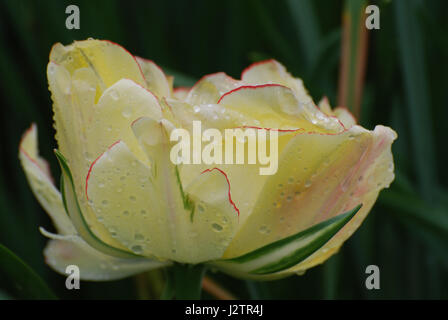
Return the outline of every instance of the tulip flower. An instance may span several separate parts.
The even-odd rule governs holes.
[[[117,279],[148,270],[173,265],[206,265],[237,277],[264,280],[298,274],[325,261],[338,250],[360,225],[374,204],[381,190],[388,187],[394,178],[391,144],[397,136],[392,129],[379,125],[372,131],[362,128],[345,108],[332,109],[325,98],[316,106],[300,79],[292,77],[279,62],[272,60],[255,63],[244,70],[239,81],[221,73],[206,75],[191,88],[173,89],[172,80],[154,62],[133,56],[120,46],[107,41],[85,40],[66,46],[57,44],[52,48],[47,73],[52,99],[58,148],[55,152],[62,170],[60,189],[56,187],[45,161],[38,155],[37,130],[35,124],[25,133],[20,145],[19,156],[33,193],[54,223],[57,234],[40,229],[50,240],[44,252],[47,263],[56,271],[64,273],[67,265],[78,265],[82,279],[91,280]],[[232,128],[248,128],[265,133],[274,130],[278,135],[278,170],[272,175],[259,174],[260,164],[241,164],[173,163],[170,153],[174,143],[170,138],[172,131],[181,128],[192,133],[194,121],[200,121],[203,129],[211,128],[220,132]]]

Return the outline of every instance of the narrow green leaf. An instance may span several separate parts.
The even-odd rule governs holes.
[[[367,35],[367,30],[364,24],[365,9],[367,2],[366,0],[346,0],[343,16],[342,56],[341,62],[339,91],[338,104],[347,107],[356,118],[360,119],[360,109],[364,76],[366,61]]]
[[[54,294],[36,272],[34,271],[24,262],[11,251],[7,248],[0,244],[0,277],[1,289],[6,289],[16,297],[23,299],[57,299]]]
[[[406,101],[405,105],[407,109],[406,113],[409,117],[411,140],[413,148],[413,153],[415,161],[415,171],[420,185],[420,189],[426,200],[433,200],[434,191],[437,184],[437,168],[436,164],[433,131],[433,124],[431,118],[431,106],[428,85],[426,66],[424,55],[424,37],[418,23],[419,5],[419,1],[394,1],[395,8],[395,18],[398,34],[397,40],[399,45],[400,59],[406,96]]]
[[[442,205],[436,204],[429,204],[418,195],[414,193],[400,191],[396,191],[395,188],[387,191],[379,198],[379,202],[387,206],[392,209],[391,212],[396,217],[401,218],[406,222],[414,224],[417,228],[425,230],[428,232],[440,235],[446,239],[448,239],[448,209]]]
[[[143,257],[121,249],[110,246],[97,237],[89,227],[87,222],[84,217],[76,195],[75,188],[71,172],[64,156],[57,150],[55,150],[55,154],[59,162],[61,168],[62,174],[61,176],[63,188],[61,188],[64,206],[79,235],[91,246],[101,252],[108,255],[120,258],[143,258]]]
[[[361,207],[361,204],[352,210],[315,225],[303,231],[270,244],[238,257],[214,262],[213,264],[224,269],[229,269],[238,272],[242,272],[259,275],[269,274],[281,271],[296,265],[308,257],[320,248],[334,236],[342,227],[346,225]]]
[[[319,24],[316,17],[311,0],[304,0],[300,1],[292,0],[288,0],[287,3],[290,9],[296,29],[297,36],[302,45],[303,50],[307,65],[310,66],[314,65],[315,61],[319,54],[320,49],[319,46],[322,41],[321,41]]]

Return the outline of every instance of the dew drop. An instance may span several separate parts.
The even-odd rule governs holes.
[[[136,254],[141,254],[143,251],[143,247],[140,245],[132,245],[130,249]]]
[[[259,232],[263,234],[268,234],[270,231],[266,225],[264,225],[259,228]]]
[[[223,229],[223,228],[220,224],[216,223],[213,223],[212,226],[213,230],[217,232],[221,232]]]
[[[111,90],[110,95],[113,100],[117,100],[119,99],[119,95],[117,91],[115,90]]]
[[[123,117],[128,118],[131,116],[132,112],[132,108],[130,107],[125,107],[122,111],[122,115]]]
[[[138,233],[137,232],[134,236],[134,239],[138,241],[140,241],[144,240],[144,236],[142,234]]]
[[[117,230],[114,228],[112,227],[108,229],[112,237],[116,237],[117,235]]]

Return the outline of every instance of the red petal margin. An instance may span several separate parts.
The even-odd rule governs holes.
[[[283,85],[277,84],[263,84],[261,85],[244,85],[236,88],[223,94],[218,101],[217,104],[219,104],[225,96],[229,95],[240,90],[247,89],[255,89],[267,87],[279,87],[286,88],[292,91],[290,88]]]
[[[248,71],[254,67],[258,66],[259,65],[270,63],[274,63],[278,62],[276,60],[271,58],[271,59],[264,60],[256,62],[253,63],[244,69],[241,74],[241,79],[243,79],[244,74]]]
[[[36,159],[32,158],[24,149],[22,146],[23,141],[30,132],[34,130],[37,130],[37,127],[35,123],[32,123],[32,125],[25,132],[22,136],[22,137],[19,143],[19,152],[20,152],[27,158],[40,170],[47,176],[50,181],[54,184],[54,179],[51,174],[49,165],[47,161],[43,159],[42,160],[45,165],[45,167],[43,167],[38,163]]]
[[[228,196],[230,204],[234,207],[235,211],[237,211],[238,217],[240,214],[240,212],[236,205],[233,201],[231,197],[231,187],[230,182],[226,173],[222,170],[218,168],[215,167],[211,169],[207,169],[200,173],[202,174],[207,172],[211,172],[214,170],[216,170],[223,174],[227,182],[228,186]]]
[[[89,168],[86,178],[85,192],[87,200],[89,200],[88,193],[88,181],[90,177],[91,172],[93,168],[93,167],[96,163],[106,152],[110,150],[122,140],[119,140],[115,142],[110,146],[109,146],[107,150],[105,151],[93,161]]]
[[[164,75],[167,79],[167,75],[163,69],[153,61],[154,60],[144,58],[139,56],[134,56],[134,59],[135,57],[137,63],[138,63],[137,58],[138,58],[144,61],[152,64],[158,68]]]
[[[239,82],[239,80],[235,79],[228,75],[224,72],[217,72],[209,74],[203,76],[191,87],[190,91],[194,89],[198,84],[204,80],[208,79],[210,77],[215,76],[221,74],[225,76],[228,80],[235,82]]]

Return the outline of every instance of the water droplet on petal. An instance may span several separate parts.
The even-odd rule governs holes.
[[[132,245],[130,249],[136,254],[141,254],[143,251],[143,247],[140,245]]]
[[[220,232],[224,229],[223,228],[220,224],[216,223],[213,223],[212,226],[212,228],[215,230],[213,231]]]
[[[144,236],[142,234],[138,233],[137,232],[134,236],[134,239],[138,241],[140,241],[144,240]]]
[[[119,95],[117,91],[115,90],[111,90],[110,93],[110,95],[113,100],[117,100],[119,99]]]

